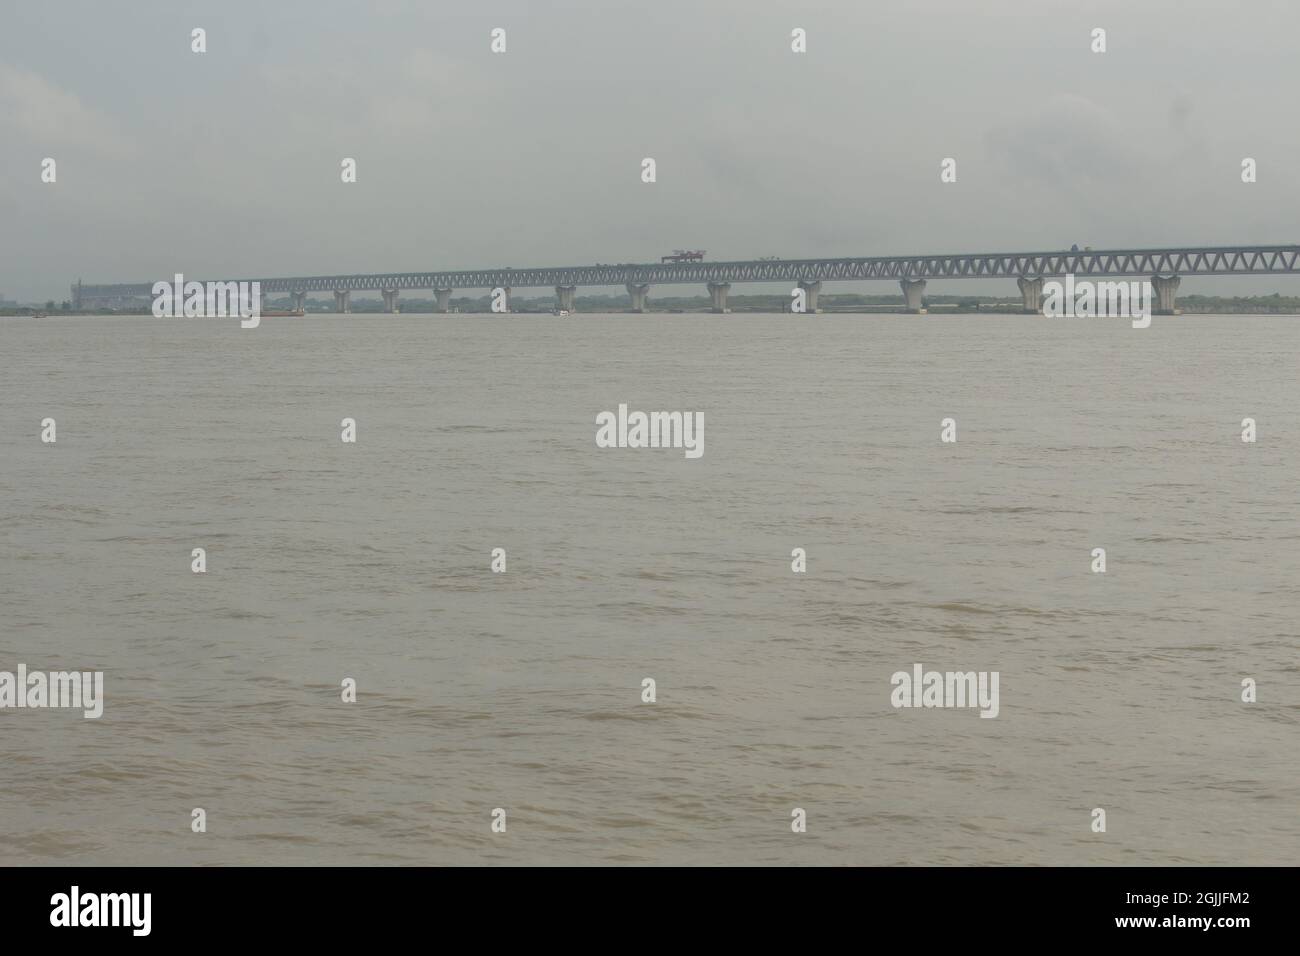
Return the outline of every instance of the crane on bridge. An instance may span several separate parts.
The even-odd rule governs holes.
[[[673,254],[661,257],[661,263],[674,262],[703,261],[706,250],[689,250],[675,249]]]

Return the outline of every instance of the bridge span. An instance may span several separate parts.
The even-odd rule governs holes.
[[[512,288],[554,287],[559,308],[572,310],[577,287],[625,286],[634,312],[645,312],[650,288],[657,284],[704,284],[709,290],[714,312],[727,312],[727,294],[733,282],[786,282],[805,290],[808,311],[815,311],[823,282],[837,281],[895,280],[902,289],[906,311],[920,312],[928,279],[1017,279],[1026,313],[1041,313],[1044,279],[1055,277],[1149,279],[1153,284],[1158,314],[1173,314],[1181,275],[1300,275],[1300,245],[1238,246],[867,257],[725,261],[701,261],[439,271],[213,280],[218,281],[260,281],[263,295],[290,295],[295,307],[302,307],[309,292],[332,292],[339,312],[350,312],[350,295],[355,291],[381,292],[387,311],[397,311],[399,292],[409,290],[433,291],[439,312],[447,311],[454,290],[503,289],[508,303]],[[152,299],[152,283],[84,284],[80,281],[72,286],[74,308],[116,308]]]

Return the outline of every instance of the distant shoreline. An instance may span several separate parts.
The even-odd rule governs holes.
[[[151,309],[80,311],[34,308],[0,309],[0,318],[32,318],[43,312],[41,319],[64,317],[94,318],[152,317]],[[1228,304],[1207,305],[1197,302],[1186,303],[1179,301],[1181,315],[1300,316],[1300,305],[1270,309]],[[1019,303],[982,303],[977,306],[941,302],[928,304],[928,315],[1026,316]],[[580,303],[571,315],[616,314],[654,316],[681,314],[700,315],[713,314],[707,305],[668,306],[661,308],[649,308],[643,313],[634,312],[625,306],[595,304],[585,307]],[[816,314],[831,315],[883,315],[906,314],[902,301],[896,304],[824,305]],[[398,314],[444,317],[474,315],[501,316],[486,305],[461,307],[450,313],[439,312],[431,306],[423,307],[417,303],[407,303]],[[728,309],[731,315],[758,315],[791,314],[789,309],[773,305],[754,305],[735,303]],[[508,315],[552,316],[553,305],[517,304]],[[390,315],[378,305],[371,308],[363,304],[350,310],[349,315]],[[308,318],[340,315],[334,309],[324,308],[317,310],[308,310],[303,317]]]
[[[58,310],[38,316],[35,310],[0,310],[0,319],[35,319],[42,322],[51,319],[152,319],[152,312],[66,312]],[[461,310],[457,312],[438,312],[416,308],[407,308],[394,315],[433,317],[440,320],[466,316],[523,316],[552,317],[552,311],[540,308],[517,308],[505,313],[488,310]],[[675,315],[715,315],[707,308],[670,308],[637,312],[624,308],[579,308],[568,315],[574,319],[596,315],[658,316]],[[1023,317],[1030,320],[1035,316],[1016,308],[946,308],[942,306],[931,306],[928,316],[978,316]],[[1220,310],[1213,308],[1184,308],[1178,316],[1165,316],[1165,320],[1188,316],[1255,316],[1300,317],[1300,311]],[[809,315],[908,315],[922,320],[924,316],[911,316],[899,303],[895,307],[879,306],[852,308],[823,308]],[[728,311],[730,316],[761,315],[793,315],[787,310],[739,307]],[[332,310],[323,310],[299,316],[276,316],[276,319],[319,319],[340,315]],[[378,316],[391,314],[382,310],[357,310],[353,309],[347,316]],[[159,321],[200,321],[200,319],[187,320],[183,319],[159,319]]]

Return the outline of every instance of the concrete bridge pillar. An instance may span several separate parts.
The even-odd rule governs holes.
[[[450,308],[450,298],[452,291],[451,289],[435,289],[436,307],[435,311],[441,313],[448,313]]]
[[[1022,294],[1023,306],[1023,313],[1041,315],[1043,308],[1043,298],[1042,293],[1045,280],[1041,277],[1022,277],[1017,280],[1019,288]]]
[[[726,282],[715,282],[709,281],[708,288],[712,301],[712,311],[715,313],[727,313],[730,311],[727,305],[727,295],[730,288],[730,283]]]
[[[571,312],[575,311],[574,303],[576,290],[576,286],[571,285],[569,286],[556,286],[555,290],[557,298],[558,309]]]
[[[905,303],[903,311],[913,314],[926,314],[927,310],[923,305],[923,298],[927,280],[921,279],[905,279],[900,281]]]
[[[395,314],[399,312],[398,301],[398,290],[393,289],[391,290],[381,290],[381,295],[383,299],[385,312]]]
[[[291,292],[290,295],[292,311],[305,311],[306,292]]]
[[[1153,311],[1155,315],[1178,315],[1182,312],[1176,306],[1176,293],[1180,283],[1180,276],[1163,277],[1156,275],[1151,280],[1153,293],[1155,299]]]
[[[798,281],[798,288],[805,292],[805,311],[808,313],[819,313],[818,300],[822,285],[820,280],[814,281]]]
[[[648,291],[651,286],[647,283],[630,283],[625,286],[631,296],[632,304],[631,312],[635,313],[645,313],[647,310]]]
[[[351,313],[350,302],[350,291],[340,290],[335,290],[334,295],[336,306],[336,312],[341,313]]]

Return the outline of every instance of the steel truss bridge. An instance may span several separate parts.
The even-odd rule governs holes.
[[[1023,280],[1057,277],[1176,277],[1194,275],[1300,275],[1300,245],[1237,246],[830,258],[614,264],[528,268],[507,268],[212,280],[217,281],[260,281],[262,294],[291,294],[297,299],[311,292],[332,292],[344,302],[343,294],[358,291],[381,291],[387,296],[404,290],[511,289],[553,286],[572,297],[572,288],[626,285],[636,301],[650,285],[699,283],[714,289],[738,282],[787,282],[810,286],[828,281],[895,280],[903,283],[905,295],[924,280],[1001,278]],[[77,305],[152,297],[152,283],[77,284],[72,287]],[[193,275],[185,280],[205,281]]]

